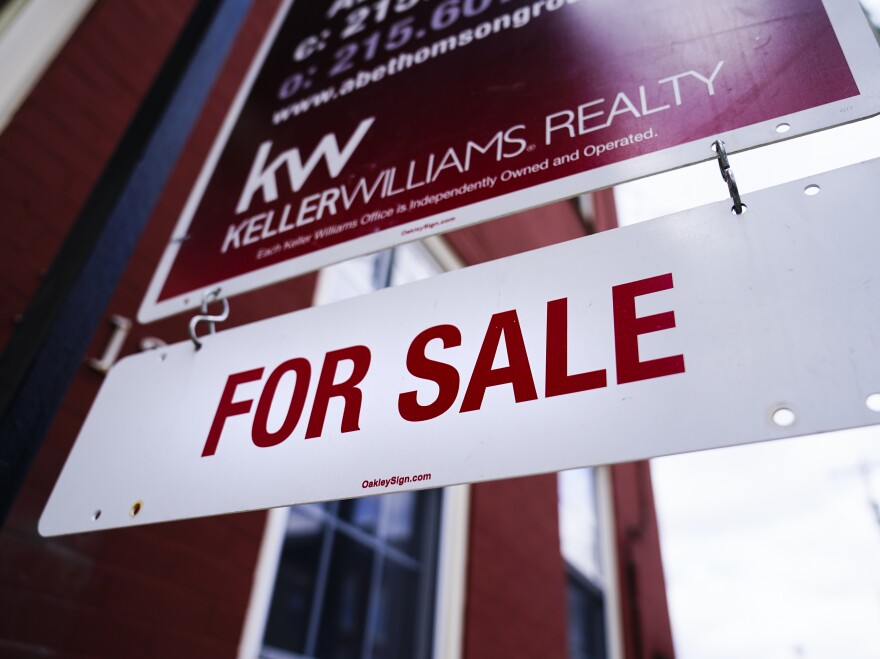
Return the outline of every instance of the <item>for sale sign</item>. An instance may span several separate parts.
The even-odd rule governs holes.
[[[712,157],[711,142],[722,137],[734,151],[809,131],[866,116],[878,111],[877,48],[857,0],[685,0],[632,0],[628,2],[581,0],[336,0],[324,2],[286,2],[221,133],[163,257],[139,316],[144,322],[200,304],[204,292],[218,287],[228,296],[356,255]]]
[[[309,309],[207,336],[200,351],[190,341],[127,358],[110,371],[41,518],[41,533],[58,534],[555,471],[878,423],[880,384],[880,268],[876,254],[880,231],[870,194],[880,176],[880,160],[749,195],[747,214],[734,217],[727,202],[554,246],[328,306]]]

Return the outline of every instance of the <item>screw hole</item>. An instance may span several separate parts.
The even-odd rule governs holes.
[[[788,427],[794,424],[795,420],[795,414],[791,409],[782,407],[777,409],[773,412],[772,419],[775,424],[780,427]]]
[[[160,356],[160,360],[163,361],[167,358],[167,353],[162,353]]]
[[[790,124],[786,123],[782,123],[778,124],[775,129],[777,133],[782,134],[787,133],[791,128]]]
[[[868,409],[874,412],[880,412],[880,393],[875,393],[868,396],[865,402]]]
[[[130,515],[132,518],[138,515],[142,508],[142,501],[136,501],[132,506],[130,510]]]
[[[804,188],[804,194],[808,196],[814,196],[818,194],[821,190],[820,186],[814,184],[810,184]]]
[[[101,517],[102,511],[99,509],[94,512],[92,517],[93,521],[96,521]]]

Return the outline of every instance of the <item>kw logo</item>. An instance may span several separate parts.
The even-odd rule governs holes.
[[[272,145],[272,141],[266,141],[261,144],[258,150],[236,208],[236,213],[241,214],[249,209],[255,195],[260,192],[264,201],[268,203],[277,200],[279,195],[276,174],[285,165],[291,189],[295,193],[301,189],[320,161],[325,160],[330,175],[334,178],[338,176],[374,122],[375,116],[361,121],[357,128],[342,150],[334,133],[329,133],[324,136],[304,163],[299,148],[293,148],[278,155],[271,163],[267,164]]]

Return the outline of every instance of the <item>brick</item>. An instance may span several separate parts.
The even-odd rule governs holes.
[[[118,567],[162,579],[173,581],[194,592],[218,598],[231,603],[240,602],[250,593],[251,580],[250,575],[244,575],[230,570],[223,548],[217,548],[215,553],[208,555],[193,550],[183,545],[166,540],[147,526],[103,532],[104,540],[96,552],[100,559]]]
[[[559,545],[556,474],[474,485],[472,489],[472,500],[464,655],[468,659],[521,658],[566,656],[565,571]]]
[[[15,298],[29,300],[32,294],[36,290],[41,278],[41,271],[40,264],[32,261],[27,255],[23,254],[24,250],[12,249],[8,246],[0,248],[0,277],[16,276],[16,279],[11,281],[8,286],[8,290]],[[13,314],[22,313],[26,310],[26,303],[13,311]]]
[[[101,32],[101,38],[90,40],[79,61],[88,67],[103,70],[123,88],[129,90],[139,96],[145,93],[160,69],[161,61],[142,57],[143,50],[148,47],[166,50],[171,48],[178,31],[182,27],[192,2],[181,2],[178,7],[182,10],[178,16],[166,16],[164,21],[157,22],[145,20],[143,5],[133,5],[129,7],[130,16],[128,20],[139,25],[141,29],[134,33],[130,31],[123,32],[108,25]]]
[[[0,535],[0,580],[6,587],[23,589],[38,594],[95,603],[99,600],[94,578],[96,568],[94,560],[72,551],[57,541],[11,532]]]
[[[0,655],[6,659],[43,659],[54,654],[53,650],[45,645],[25,643],[15,640],[0,639]]]
[[[159,525],[151,528],[152,532],[171,542],[191,550],[208,554],[221,554],[231,563],[230,567],[236,567],[242,574],[246,574],[254,568],[262,530],[260,526],[260,534],[243,535],[233,520],[241,515],[226,515],[221,517],[213,517],[189,520]]]
[[[51,79],[52,93],[50,98],[42,102],[55,104],[65,108],[71,118],[83,116],[104,126],[107,134],[118,140],[131,118],[139,100],[138,96],[130,92],[125,92],[114,85],[109,87],[94,85],[77,65],[67,62],[63,62],[59,65],[64,69],[63,73]]]
[[[39,173],[28,169],[14,160],[11,155],[7,155],[7,151],[0,145],[0,189],[4,194],[0,203],[4,209],[4,215],[8,216],[7,206],[12,202],[23,203],[23,199],[30,194],[34,194],[41,189],[44,183]]]
[[[118,657],[235,656],[266,513],[256,513],[43,540],[36,533],[36,522],[102,378],[85,366],[78,370],[0,538],[0,654],[46,652],[68,657]],[[123,3],[97,3],[0,138],[0,214],[28,219],[24,222],[6,222],[0,234],[0,274],[8,292],[0,297],[0,312],[25,303],[113,151],[195,0],[133,0]],[[141,244],[111,304],[111,310],[133,319],[143,291],[264,27],[272,17],[276,1],[255,3],[236,47],[241,54],[221,72],[221,80]],[[315,279],[307,278],[262,297],[257,296],[236,308],[236,324],[274,313],[280,297],[286,308],[308,305]],[[135,351],[139,335],[156,335],[171,341],[185,338],[186,318],[180,317],[132,332],[124,350]],[[90,355],[99,355],[107,341],[110,328],[103,324],[92,343]],[[131,25],[139,27],[128,39],[118,36]]]
[[[96,579],[103,595],[102,608],[146,622],[157,628],[181,631],[204,631],[208,629],[213,612],[212,598],[199,595],[173,582],[99,562]]]
[[[153,643],[150,628],[131,619],[109,612],[100,612],[93,607],[77,603],[66,602],[57,598],[39,595],[31,592],[15,590],[0,585],[0,602],[4,611],[16,610],[17,616],[15,627],[9,631],[5,623],[0,629],[4,640],[49,648],[64,654],[83,654],[94,657],[132,658],[151,656]]]
[[[215,602],[211,606],[206,633],[214,637],[228,647],[235,647],[239,643],[244,623],[244,611],[239,607],[232,607]]]
[[[213,659],[235,658],[237,647],[221,643],[210,636],[180,633],[167,633],[158,637],[153,658],[158,659],[166,659],[170,657],[209,657]]]
[[[146,91],[158,71],[158,67],[147,64],[133,55],[139,45],[135,42],[130,43],[122,50],[108,39],[93,40],[82,52],[77,62],[77,71],[86,81],[100,89],[119,94],[136,102]],[[110,31],[103,36],[110,37]]]
[[[446,238],[463,259],[470,265],[519,253],[525,250],[534,249],[583,236],[586,229],[570,202],[561,202],[508,216],[501,219],[467,228],[447,234]]]
[[[23,115],[22,118],[28,117],[32,113],[41,112],[49,121],[53,121],[76,133],[80,138],[106,157],[110,155],[117,141],[108,133],[107,126],[81,110],[79,107],[74,108],[69,105],[59,106],[53,98],[42,96],[29,100],[29,112]]]
[[[25,170],[35,182],[35,187],[30,189],[43,191],[51,189],[56,195],[60,191],[65,194],[70,186],[69,178],[71,171],[52,157],[45,156],[35,147],[32,137],[14,125],[10,125],[0,139],[0,159],[9,162],[14,168]]]
[[[42,162],[47,158],[52,159],[64,167],[69,176],[77,177],[81,171],[98,171],[102,168],[103,160],[99,154],[81,144],[75,134],[60,128],[57,123],[47,119],[38,123],[31,122],[23,119],[19,124],[18,128],[31,144],[33,151],[32,158],[41,158],[38,162]]]

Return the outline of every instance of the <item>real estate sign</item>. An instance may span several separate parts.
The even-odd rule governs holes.
[[[285,2],[230,112],[168,245],[138,316],[144,322],[198,306],[205,292],[219,287],[226,297],[361,254],[712,157],[711,143],[720,137],[733,152],[880,112],[877,48],[857,0],[632,0],[625,2],[582,0],[329,0],[325,2]]]
[[[42,534],[59,534],[555,471],[880,423],[880,263],[876,255],[880,232],[871,195],[880,174],[878,160],[748,195],[748,212],[734,217],[727,201],[325,306],[313,308],[207,336],[200,351],[190,341],[125,358],[109,372],[39,523]]]

